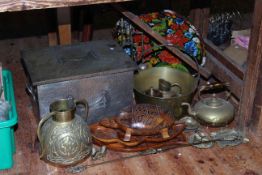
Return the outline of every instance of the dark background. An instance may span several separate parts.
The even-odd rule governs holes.
[[[21,37],[36,36],[47,35],[47,33],[52,31],[56,31],[56,9],[44,9],[40,10],[34,10],[19,12],[10,12],[0,13],[0,39],[16,38]],[[191,0],[191,6],[190,1],[180,0],[146,0],[140,1],[136,1],[128,2],[122,4],[125,8],[137,14],[141,14],[149,12],[158,11],[164,9],[171,9],[185,16],[189,14],[190,9],[198,7],[204,7],[207,5],[211,5],[211,14],[220,13],[224,11],[230,12],[238,10],[243,14],[249,13],[248,14],[252,13],[254,4],[254,0],[209,0],[211,1],[203,0]],[[84,10],[90,10],[93,14],[93,20],[89,22],[93,22],[94,29],[112,28],[117,20],[121,17],[116,11],[112,9],[110,5],[102,4],[98,5],[93,5],[89,6]],[[76,31],[80,30],[83,23],[83,17],[80,17],[79,8],[74,6],[71,10],[72,31]]]

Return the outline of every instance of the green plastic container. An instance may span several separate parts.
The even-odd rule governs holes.
[[[14,126],[17,122],[18,117],[17,115],[15,99],[14,94],[14,90],[12,77],[11,72],[7,70],[3,70],[2,72],[3,76],[3,85],[5,97],[5,99],[11,103],[11,108],[9,112],[9,120],[0,122],[0,170],[8,169],[13,167],[13,156],[16,150],[15,144],[14,131]]]

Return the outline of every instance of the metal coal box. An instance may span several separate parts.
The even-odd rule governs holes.
[[[49,47],[33,50],[28,50],[22,51],[22,62],[29,81],[28,91],[32,94],[34,100],[37,107],[37,112],[42,119],[44,114],[49,113],[49,105],[54,101],[58,99],[72,97],[76,99],[86,99],[89,105],[88,124],[96,122],[102,118],[117,114],[123,107],[130,105],[133,101],[133,71],[136,67],[136,65],[116,42],[108,40],[102,40],[100,41],[95,41],[74,45]]]

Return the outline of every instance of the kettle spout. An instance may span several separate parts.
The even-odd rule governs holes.
[[[196,112],[192,110],[191,105],[188,103],[184,102],[180,105],[183,106],[187,106],[188,108],[188,114],[192,116],[196,116]]]

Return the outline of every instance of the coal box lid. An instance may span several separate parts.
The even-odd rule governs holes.
[[[76,79],[86,78],[95,76],[99,76],[124,72],[128,71],[132,71],[136,69],[136,65],[130,58],[116,42],[112,40],[100,40],[98,41],[93,41],[85,43],[71,45],[50,47],[31,50],[26,50],[22,51],[22,60],[23,64],[33,86],[52,83],[69,80]]]

